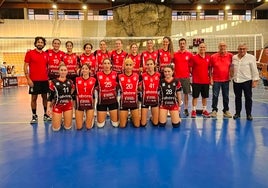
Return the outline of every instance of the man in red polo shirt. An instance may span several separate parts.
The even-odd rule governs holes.
[[[211,82],[213,94],[212,99],[212,108],[211,117],[217,117],[218,108],[217,107],[218,103],[218,99],[220,90],[222,90],[223,102],[223,116],[229,118],[233,117],[229,111],[229,88],[230,72],[230,68],[232,60],[232,53],[227,52],[227,46],[225,42],[219,42],[218,47],[219,51],[211,56],[210,62],[211,70]]]
[[[188,107],[188,97],[191,91],[190,90],[190,77],[189,62],[192,56],[192,53],[186,50],[186,39],[182,38],[180,39],[179,40],[179,49],[178,51],[174,53],[174,63],[175,69],[174,73],[175,78],[178,78],[181,83],[184,96],[184,114],[185,116],[189,116]]]
[[[192,90],[193,88],[192,97],[193,97],[192,102],[192,108],[191,117],[194,118],[196,117],[196,112],[197,100],[199,96],[200,92],[201,93],[202,99],[202,113],[203,117],[211,117],[206,108],[207,106],[207,99],[209,96],[209,86],[210,82],[209,73],[209,68],[210,56],[206,54],[206,47],[205,43],[200,43],[198,47],[198,53],[191,58],[190,61],[190,70],[192,74]]]
[[[48,81],[48,69],[47,71],[48,63],[48,57],[47,53],[43,51],[44,46],[45,48],[46,42],[45,38],[41,37],[36,37],[35,40],[34,44],[36,48],[32,50],[30,50],[26,53],[24,62],[24,71],[29,87],[29,94],[31,94],[31,101],[32,117],[31,124],[34,124],[38,122],[38,117],[36,113],[37,106],[37,102],[38,94],[41,94],[43,100],[44,114],[44,121],[48,120],[50,118],[46,115],[47,105],[47,94],[49,90]]]

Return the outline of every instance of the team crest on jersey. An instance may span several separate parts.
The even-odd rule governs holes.
[[[115,79],[116,78],[115,75],[112,75],[112,79]]]
[[[185,59],[188,60],[189,58],[189,56],[186,56]]]
[[[94,83],[91,81],[88,83],[91,85]]]
[[[168,89],[169,88],[172,86],[168,85]]]
[[[52,56],[52,53],[49,53],[49,56]]]
[[[126,81],[130,83],[132,81],[129,79]]]
[[[81,84],[83,82],[80,80],[79,79],[78,84]]]
[[[101,74],[99,77],[100,80],[104,78],[103,77]]]
[[[124,81],[124,77],[120,77],[122,78],[119,80]]]
[[[164,88],[166,84],[164,83],[162,83],[162,85]]]
[[[176,86],[176,83],[171,84],[174,86]]]
[[[148,77],[146,76],[145,75],[144,80],[148,80]]]
[[[106,79],[106,81],[109,81],[110,80],[107,76]]]
[[[56,85],[59,86],[61,84],[58,82],[56,82]]]
[[[87,83],[84,83],[84,86],[87,86]]]
[[[153,82],[153,79],[151,77],[150,82]]]
[[[134,77],[133,80],[136,81],[137,79],[137,77]]]

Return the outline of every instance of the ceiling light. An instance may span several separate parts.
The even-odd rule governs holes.
[[[201,4],[200,6],[199,4],[197,7],[197,10],[201,10],[202,8]]]
[[[53,3],[52,6],[53,9],[57,9],[57,4]]]
[[[226,5],[225,8],[225,10],[229,10],[230,9],[230,5]]]
[[[165,0],[161,0],[161,3],[164,3]]]
[[[87,5],[85,4],[83,4],[82,7],[83,10],[86,10],[87,9]]]
[[[211,4],[213,1],[214,0],[210,0]]]

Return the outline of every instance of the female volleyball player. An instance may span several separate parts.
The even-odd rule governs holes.
[[[102,63],[103,71],[97,72],[96,76],[97,80],[98,97],[97,108],[97,126],[100,128],[104,126],[105,124],[105,120],[107,115],[107,111],[109,111],[110,117],[111,122],[113,127],[118,127],[118,112],[117,91],[117,73],[114,71],[112,71],[112,64],[110,59],[109,58],[105,58]]]
[[[158,92],[159,88],[160,74],[159,72],[156,72],[156,65],[154,59],[148,59],[146,63],[147,72],[142,74],[142,81],[140,86],[141,86],[142,93],[141,110],[141,126],[146,126],[149,107],[151,108],[151,113],[152,115],[150,119],[153,125],[156,126],[158,125],[159,117],[159,96]]]
[[[86,129],[90,129],[93,127],[94,123],[94,92],[96,81],[95,77],[90,77],[90,73],[91,69],[89,64],[87,63],[82,65],[81,70],[81,76],[76,78],[76,109],[75,113],[76,125],[76,129],[80,131],[83,127],[83,122],[84,112],[86,117],[85,123]]]
[[[128,113],[130,109],[130,111],[132,118],[131,117],[134,127],[140,127],[140,118],[138,106],[138,94],[139,76],[137,73],[133,73],[134,62],[129,58],[127,58],[124,62],[123,67],[125,72],[119,75],[118,76],[118,81],[120,89],[121,96],[120,99],[120,111],[119,115],[120,123],[120,127],[122,128],[126,127],[128,118]]]
[[[133,63],[134,61],[133,69],[133,73],[141,74],[140,73],[141,58],[141,54],[138,53],[138,45],[136,43],[132,43],[130,46],[130,52],[127,57],[132,59]]]
[[[165,66],[171,64],[173,60],[173,45],[170,37],[165,36],[162,41],[162,48],[158,50],[158,61],[159,71],[160,73],[162,78],[164,78],[164,72],[163,70]]]
[[[179,101],[181,101],[181,95],[180,91],[181,89],[181,85],[178,79],[173,78],[174,69],[172,65],[166,65],[164,68],[164,77],[160,82],[160,99],[159,114],[161,114],[161,116],[159,116],[159,126],[163,127],[166,125],[168,112],[170,113],[171,120],[173,128],[181,126],[180,125],[181,119],[179,115],[180,110],[180,106],[178,102]]]
[[[79,66],[81,67],[85,64],[89,64],[90,66],[91,71],[90,72],[90,76],[95,76],[97,67],[96,58],[94,54],[93,52],[92,54],[93,45],[90,43],[86,43],[85,45],[84,43],[83,50],[84,48],[84,53],[81,54],[79,58]]]
[[[72,94],[74,90],[74,85],[72,81],[72,80],[66,78],[68,71],[66,65],[62,62],[59,66],[59,77],[50,81],[49,88],[50,89],[47,107],[48,105],[47,113],[52,116],[52,127],[53,131],[59,131],[61,127],[62,117],[63,114],[63,118],[64,128],[68,130],[71,129],[72,125],[72,107],[73,109],[72,100]]]

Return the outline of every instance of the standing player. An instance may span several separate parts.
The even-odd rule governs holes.
[[[49,87],[50,91],[48,99],[48,110],[47,114],[52,115],[52,130],[55,131],[59,131],[61,127],[62,119],[62,115],[63,117],[63,121],[64,125],[63,125],[66,130],[68,130],[72,128],[72,111],[73,107],[72,102],[72,94],[74,90],[74,85],[72,81],[72,80],[66,78],[68,72],[67,67],[64,63],[63,63],[59,65],[59,76],[57,79],[53,79],[50,83]]]
[[[218,103],[218,99],[220,90],[222,90],[223,104],[223,116],[229,118],[233,117],[229,111],[229,88],[230,72],[230,68],[232,60],[232,53],[227,52],[227,46],[225,42],[219,42],[218,47],[219,51],[211,56],[210,60],[211,72],[210,70],[211,76],[211,80],[210,82],[212,86],[212,90],[213,94],[212,99],[212,108],[211,117],[216,117],[217,115],[218,109],[217,107]]]
[[[112,64],[110,59],[108,58],[107,58],[103,60],[103,71],[101,71],[97,72],[96,76],[97,80],[98,93],[97,112],[97,125],[100,129],[101,128],[105,125],[105,120],[107,115],[107,111],[109,111],[110,117],[111,122],[113,127],[118,127],[118,112],[117,91],[117,85],[118,85],[116,80],[117,78],[117,73],[114,71],[112,71]]]
[[[173,77],[174,70],[172,65],[166,65],[164,69],[164,77],[160,82],[160,98],[159,115],[159,125],[160,127],[164,127],[166,125],[168,112],[170,113],[171,120],[173,128],[179,127],[181,122],[181,119],[179,115],[180,111],[180,107],[177,101],[181,101],[181,92],[180,94],[181,86],[179,80]]]
[[[39,36],[35,38],[34,46],[35,44],[35,49],[28,51],[25,56],[24,63],[24,73],[27,80],[27,82],[29,86],[29,94],[31,94],[31,101],[32,119],[29,123],[34,124],[38,122],[37,107],[37,102],[38,94],[41,94],[44,111],[44,116],[43,120],[45,121],[49,119],[49,117],[46,113],[47,109],[47,94],[49,90],[48,81],[48,72],[47,68],[48,64],[48,57],[47,53],[43,51],[44,46],[45,48],[46,42],[45,38]]]
[[[80,55],[79,62],[80,60],[80,66],[81,68],[84,64],[88,64],[91,69],[90,73],[91,74],[89,75],[94,77],[96,73],[97,66],[96,62],[96,58],[92,52],[93,46],[91,43],[86,43],[85,45],[84,43],[83,50],[84,48],[84,53]]]
[[[119,124],[121,128],[125,128],[127,124],[128,115],[129,109],[131,114],[132,118],[131,117],[134,127],[140,127],[140,118],[138,106],[138,95],[139,75],[136,73],[132,72],[134,64],[132,60],[133,59],[127,58],[124,62],[124,73],[118,75],[118,84],[119,82],[121,96],[120,101],[120,112],[119,114],[120,124]]]
[[[144,127],[146,126],[149,107],[151,107],[151,115],[152,115],[150,119],[153,125],[154,126],[158,126],[159,118],[159,97],[158,93],[160,77],[160,73],[156,71],[156,65],[154,60],[152,59],[148,59],[146,63],[147,72],[143,73],[142,76],[141,89],[142,93],[141,114],[141,126]]]
[[[103,69],[102,64],[104,59],[109,58],[110,58],[110,54],[107,49],[107,45],[105,41],[103,40],[101,40],[99,44],[99,48],[101,49],[95,51],[94,54],[96,58],[97,67],[97,71],[103,71]]]
[[[114,49],[111,53],[111,59],[113,66],[113,71],[117,72],[117,74],[119,74],[123,72],[123,65],[124,61],[127,56],[127,53],[122,49],[123,47],[122,41],[121,39],[117,39],[115,42],[115,51]]]
[[[179,49],[178,51],[174,53],[174,67],[175,65],[174,71],[175,69],[174,76],[176,78],[178,78],[182,86],[184,102],[184,114],[185,116],[189,116],[188,105],[189,95],[191,91],[190,90],[190,77],[189,60],[191,59],[192,55],[192,53],[186,50],[186,39],[182,38],[180,39],[179,40]]]
[[[78,58],[76,54],[77,53],[73,53],[73,42],[69,41],[68,40],[65,44],[67,51],[63,57],[63,62],[64,62],[66,66],[68,71],[67,78],[70,79],[75,83],[75,78],[76,78],[78,74],[77,75],[78,67]]]
[[[95,77],[90,77],[90,73],[91,69],[89,64],[87,63],[86,63],[82,65],[81,70],[81,76],[76,78],[76,109],[75,113],[76,123],[76,128],[77,130],[81,130],[83,126],[83,122],[84,112],[86,117],[85,123],[86,129],[90,129],[93,127],[94,123],[94,92],[96,81]]]
[[[52,44],[53,49],[49,49],[47,50],[48,56],[48,71],[49,71],[48,75],[50,80],[54,79],[58,77],[59,77],[59,72],[58,74],[59,68],[58,70],[60,62],[63,60],[64,52],[60,50],[61,40],[56,38],[57,39],[53,39]]]
[[[154,44],[152,39],[148,39],[150,40],[147,40],[146,45],[146,49],[147,47],[146,51],[142,52],[141,56],[142,58],[141,68],[142,72],[146,72],[146,63],[148,59],[153,59],[157,67],[158,65],[158,61],[157,63],[158,56],[158,52],[156,51],[154,51]]]
[[[127,58],[131,58],[134,63],[133,69],[133,73],[135,73],[140,74],[140,70],[141,58],[141,54],[138,53],[138,47],[136,43],[132,43],[130,46],[130,52],[127,57]]]
[[[173,60],[173,45],[170,37],[165,36],[163,39],[162,44],[163,45],[162,49],[159,49],[158,52],[158,60],[159,72],[161,73],[162,79],[164,76],[164,72],[163,70],[165,66],[171,64]]]
[[[191,58],[190,63],[190,67],[192,75],[192,87],[193,91],[192,96],[193,97],[192,102],[192,108],[191,117],[194,118],[196,117],[196,112],[197,100],[201,92],[202,100],[202,113],[203,117],[205,117],[209,118],[210,116],[206,108],[207,108],[207,99],[209,96],[209,85],[210,81],[209,74],[210,76],[209,70],[209,66],[210,56],[206,54],[206,47],[205,43],[200,43],[198,47],[198,53]]]

